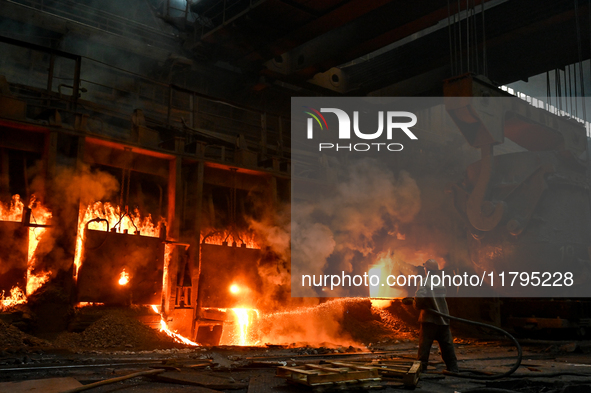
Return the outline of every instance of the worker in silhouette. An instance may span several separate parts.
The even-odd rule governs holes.
[[[425,272],[428,277],[418,289],[415,295],[414,302],[414,307],[420,311],[419,321],[420,325],[418,358],[421,362],[423,371],[427,369],[431,346],[434,340],[438,342],[443,359],[449,372],[457,373],[459,370],[448,319],[429,312],[429,308],[445,314],[449,314],[447,303],[445,299],[446,289],[444,285],[432,286],[432,276],[440,272],[437,262],[433,259],[429,259],[423,265]]]

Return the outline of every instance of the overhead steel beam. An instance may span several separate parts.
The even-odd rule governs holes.
[[[340,5],[330,12],[320,16],[310,22],[262,48],[250,53],[241,60],[241,62],[250,62],[259,60],[268,60],[281,55],[308,41],[333,29],[338,28],[376,9],[390,2],[392,0],[352,0]]]
[[[543,1],[524,0],[520,2],[504,2],[486,11],[486,45],[488,64],[488,76],[499,84],[505,84],[578,62],[575,16],[571,0]],[[340,86],[332,86],[329,77],[336,72],[337,68],[331,69],[324,74],[316,75],[312,82],[341,93],[363,95],[388,86],[410,80],[422,74],[428,74],[435,70],[445,71],[440,80],[435,82],[438,86],[426,87],[425,91],[433,91],[437,87],[440,93],[442,80],[453,76],[450,65],[449,38],[447,28],[440,28],[415,39],[404,39],[402,43],[383,53],[377,54],[366,61],[362,61],[340,68]],[[582,31],[588,31],[588,9],[586,5],[579,7],[579,15],[581,19]],[[581,38],[583,59],[589,58],[589,37],[584,34]],[[477,49],[482,51],[482,42]],[[395,87],[387,91],[398,91]],[[465,47],[462,56],[466,57]],[[403,89],[408,96],[408,89]]]
[[[392,1],[361,16],[343,25],[317,37],[272,60],[265,63],[266,67],[279,73],[290,74],[296,73],[301,76],[309,78],[318,72],[354,59],[360,53],[364,54],[397,40],[422,30],[437,22],[447,15],[447,2],[439,0],[424,1],[423,6],[412,8],[404,5],[397,1]],[[389,41],[375,39],[381,37],[385,35]]]

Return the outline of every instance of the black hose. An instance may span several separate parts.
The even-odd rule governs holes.
[[[479,388],[474,388],[462,391],[461,393],[520,393],[514,390],[510,390],[497,388],[481,387],[477,387]]]
[[[562,372],[544,373],[538,372],[531,374],[513,374],[511,378],[529,378],[527,379],[536,378],[552,378],[560,376],[574,376],[587,377],[591,377],[591,374],[579,373],[575,372],[563,371]]]
[[[504,330],[493,325],[486,324],[448,315],[428,308],[428,311],[439,316],[453,320],[487,328],[498,331],[512,340],[516,347],[518,352],[518,356],[516,362],[510,370],[501,374],[486,376],[477,376],[463,375],[458,373],[454,373],[447,371],[443,371],[447,375],[463,378],[467,378],[475,380],[491,380],[503,378],[512,375],[512,378],[541,378],[539,377],[549,378],[566,375],[575,376],[590,377],[591,374],[578,373],[565,371],[563,372],[526,374],[519,374],[511,375],[517,370],[521,364],[522,358],[522,348],[516,339],[510,334]],[[510,390],[482,387],[484,388],[476,388],[464,391],[463,393],[504,393],[515,392]]]
[[[511,339],[517,349],[518,353],[517,359],[512,368],[505,373],[487,376],[472,376],[446,371],[445,374],[457,377],[474,379],[475,380],[492,380],[506,377],[512,374],[520,367],[522,359],[522,348],[516,339],[510,334],[504,330],[495,326],[483,323],[452,316],[430,309],[427,310],[427,311],[445,318],[461,322],[491,329],[501,333]]]

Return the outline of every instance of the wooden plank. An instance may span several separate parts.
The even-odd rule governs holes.
[[[339,366],[343,367],[347,367],[352,368],[358,370],[371,370],[376,368],[376,366],[368,366],[358,365],[340,362],[330,362],[330,364]]]
[[[194,364],[182,364],[183,369],[184,368],[188,368],[192,369],[197,368],[203,368],[209,366],[211,366],[211,363],[196,363]]]
[[[416,387],[418,383],[420,375],[421,369],[421,362],[417,361],[413,363],[406,376],[405,374],[402,381],[406,387]]]
[[[379,361],[377,362],[368,363],[364,366],[340,362],[331,362],[329,363],[335,366],[346,367],[360,369],[375,369],[381,376],[394,377],[402,381],[405,387],[416,387],[419,380],[421,363],[418,361],[408,362],[408,365],[404,366],[399,364],[390,364],[386,361],[383,362]]]
[[[368,367],[374,367],[378,368],[382,372],[390,372],[394,374],[398,374],[402,375],[407,373],[410,368],[417,362],[406,362],[406,365],[398,364],[391,364],[386,361],[379,361],[377,362],[368,363],[364,362],[356,362],[356,364],[364,365]]]
[[[356,364],[373,365],[386,365],[397,368],[408,368],[416,361],[412,360],[398,360],[400,361],[392,360],[372,360],[371,362],[360,360],[358,361],[351,361],[350,363]]]
[[[310,364],[306,364],[305,366],[309,368],[315,369],[331,373],[332,372],[341,373],[345,373],[349,371],[348,369],[338,368],[334,368],[326,367],[318,365]]]
[[[324,383],[312,385],[310,386],[315,393],[328,392],[348,390],[355,390],[375,388],[381,388],[381,379],[377,378],[378,379],[370,378],[372,379],[356,380]]]
[[[282,366],[277,368],[277,376],[281,377],[286,375],[290,375],[293,373],[297,373],[315,375],[319,373],[316,371],[311,371],[303,369],[300,369],[293,367]]]
[[[164,369],[168,369],[172,368],[180,370],[182,368],[187,368],[191,369],[198,368],[203,368],[212,365],[211,359],[201,360],[197,362],[194,361],[186,362],[176,359],[168,359],[163,361],[161,366],[154,366],[155,369],[159,367]]]
[[[383,375],[402,377],[403,377],[407,374],[408,370],[409,369],[404,370],[394,369],[383,367],[378,367],[379,373]]]
[[[313,387],[328,386],[336,387],[337,385],[350,384],[357,386],[356,384],[376,381],[380,381],[377,368],[374,367],[352,366],[327,367],[313,364],[305,364],[307,365],[296,367],[278,367],[277,372],[277,376],[285,378],[291,382],[302,384]]]
[[[69,377],[63,378],[55,378],[32,380],[17,382],[8,382],[0,383],[0,392],[23,393],[57,393],[83,386],[80,382],[73,378]]]
[[[385,365],[380,364],[376,364],[375,367],[378,367],[386,369],[404,371],[408,371],[408,370],[410,366],[398,366],[385,364]]]
[[[152,370],[142,371],[130,374],[128,374],[118,377],[105,380],[99,381],[78,387],[72,389],[62,390],[61,393],[76,393],[87,390],[106,385],[112,384],[126,380],[143,376],[151,376],[162,373],[165,370],[158,369]]]
[[[364,379],[373,378],[377,378],[377,370],[374,374],[370,371],[354,371],[347,373],[343,374],[333,373],[335,374],[317,375],[309,375],[307,380],[310,385],[325,382],[333,382],[348,381]]]

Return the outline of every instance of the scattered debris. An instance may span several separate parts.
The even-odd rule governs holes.
[[[69,377],[62,378],[55,378],[31,380],[16,382],[8,382],[0,383],[0,392],[23,393],[63,393],[64,391],[83,386],[80,382],[73,378]]]
[[[137,377],[159,374],[166,370],[161,369],[156,370],[142,371],[118,377],[84,385],[77,380],[71,377],[59,378],[40,379],[27,381],[0,383],[0,392],[23,393],[76,393],[95,388],[96,387],[114,383]]]
[[[139,350],[146,349],[165,349],[179,347],[184,347],[165,334],[150,328],[133,317],[121,312],[112,311],[106,314],[92,324],[81,333],[63,333],[58,336],[54,343],[55,347],[61,348],[74,349],[74,350],[87,348],[110,349],[114,348]]]
[[[36,337],[27,334],[18,329],[18,328],[0,321],[0,348],[16,347],[31,346],[50,346],[50,344],[46,341]]]
[[[77,387],[61,392],[62,393],[75,393],[95,388],[96,387],[114,383],[142,376],[146,376],[159,374],[164,372],[165,370],[161,369],[152,370],[139,372],[115,378],[105,380]]]

